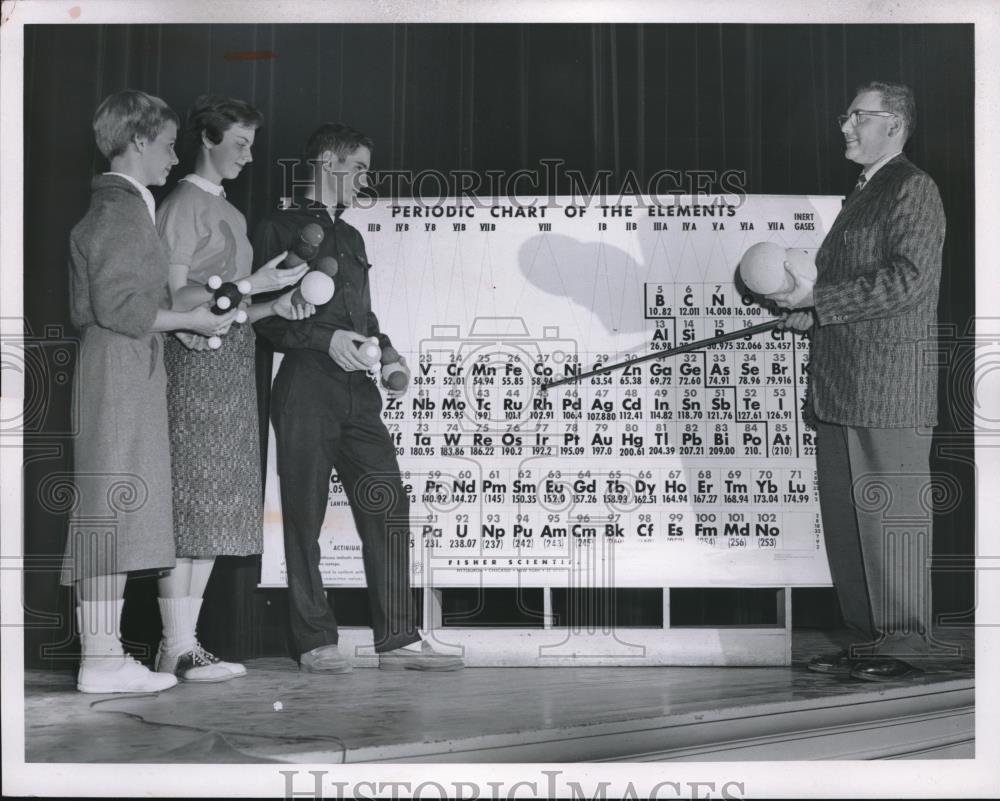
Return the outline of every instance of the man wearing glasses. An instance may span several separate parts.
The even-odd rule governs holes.
[[[902,155],[903,147],[915,128],[914,93],[904,85],[873,82],[860,87],[846,114],[837,118],[845,141],[845,157],[863,167],[857,183],[816,255],[817,279],[811,294],[793,304],[794,289],[785,296],[785,307],[801,309],[790,314],[785,326],[811,333],[809,410],[817,427],[817,461],[820,502],[829,565],[845,622],[856,638],[848,650],[812,659],[809,670],[884,682],[914,676],[932,649],[930,575],[932,509],[928,484],[931,430],[937,421],[937,377],[920,344],[932,336],[936,322],[945,221],[940,195],[934,181]]]

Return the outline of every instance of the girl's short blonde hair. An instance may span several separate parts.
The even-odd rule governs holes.
[[[180,123],[177,114],[161,99],[138,90],[126,89],[113,94],[104,99],[95,113],[93,124],[97,146],[101,153],[109,160],[123,153],[134,136],[152,140],[158,136],[167,122]]]

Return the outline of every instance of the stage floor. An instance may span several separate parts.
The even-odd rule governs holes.
[[[363,668],[338,677],[301,674],[291,659],[271,658],[248,661],[248,676],[219,684],[182,684],[158,696],[99,696],[77,693],[74,672],[27,671],[25,689],[26,760],[30,762],[225,763],[252,762],[334,763],[343,762],[558,762],[611,760],[884,758],[973,757],[974,673],[972,659],[932,665],[916,681],[876,684],[815,674],[803,668],[809,655],[835,648],[837,637],[809,632],[795,635],[791,668],[480,668],[444,674],[396,673]]]

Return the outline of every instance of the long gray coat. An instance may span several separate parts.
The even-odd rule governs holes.
[[[121,177],[105,174],[94,179],[89,210],[70,235],[70,317],[81,332],[80,354],[74,378],[73,402],[79,421],[79,433],[74,442],[75,489],[62,583],[91,576],[170,567],[175,563],[172,513],[170,456],[166,404],[166,381],[162,357],[162,335],[150,332],[158,309],[171,306],[167,284],[168,266],[147,208],[137,189]]]

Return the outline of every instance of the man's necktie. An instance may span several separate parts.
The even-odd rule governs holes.
[[[856,190],[860,191],[864,187],[868,179],[863,171],[859,176],[856,186]]]

